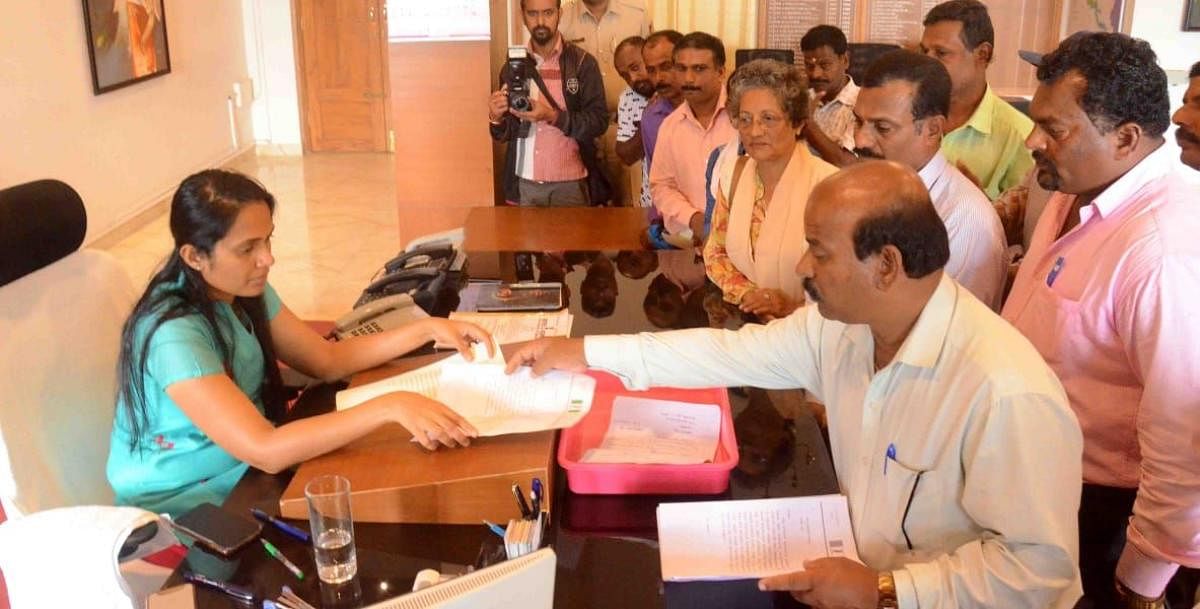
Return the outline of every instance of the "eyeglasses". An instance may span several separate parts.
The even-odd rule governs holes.
[[[740,129],[751,129],[756,121],[761,124],[766,131],[773,131],[777,129],[787,121],[783,116],[765,113],[757,117],[747,113],[742,113],[735,117],[733,121],[735,128]]]

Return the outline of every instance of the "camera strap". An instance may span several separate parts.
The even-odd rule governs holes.
[[[542,96],[551,106],[556,111],[561,113],[565,111],[557,102],[548,89],[538,70],[535,67],[532,71],[532,79],[537,86]]]

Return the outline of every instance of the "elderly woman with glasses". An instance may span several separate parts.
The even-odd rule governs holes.
[[[837,168],[813,155],[800,135],[808,116],[809,96],[807,79],[803,68],[771,60],[754,60],[737,69],[729,81],[728,107],[746,155],[737,158],[731,174],[717,188],[711,234],[703,250],[707,274],[722,291],[725,300],[764,320],[786,316],[804,303],[804,289],[795,269],[806,249],[804,217],[809,192],[823,179],[837,172]]]

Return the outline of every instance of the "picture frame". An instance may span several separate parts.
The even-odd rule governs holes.
[[[1182,28],[1183,31],[1200,31],[1200,0],[1186,0],[1185,5],[1185,11]]]
[[[164,7],[165,0],[82,0],[87,46],[94,94],[98,95],[170,73],[171,67]]]

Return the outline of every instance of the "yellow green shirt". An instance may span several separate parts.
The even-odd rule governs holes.
[[[964,165],[977,179],[989,199],[994,200],[1005,190],[1018,184],[1032,168],[1034,164],[1030,151],[1024,146],[1024,141],[1033,129],[1033,121],[1014,107],[994,94],[989,85],[983,98],[968,122],[947,134],[942,140],[941,151],[951,163]]]

